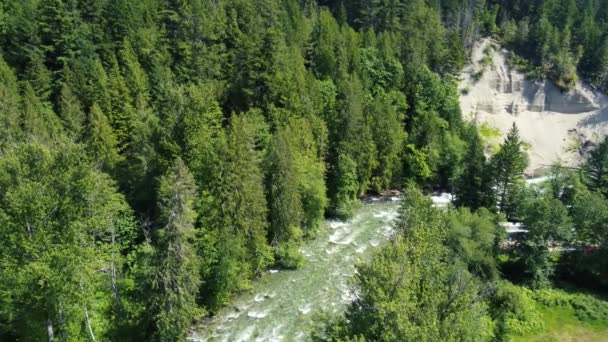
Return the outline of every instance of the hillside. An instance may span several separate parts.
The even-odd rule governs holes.
[[[531,173],[557,162],[572,166],[581,162],[585,153],[608,133],[608,97],[579,80],[573,90],[563,92],[550,80],[526,79],[524,73],[514,68],[509,61],[509,52],[490,39],[483,39],[474,45],[471,61],[462,74],[460,86],[461,93],[460,102],[464,117],[479,124],[486,123],[506,134],[514,122],[519,127],[522,139],[529,144],[530,163],[527,172]]]

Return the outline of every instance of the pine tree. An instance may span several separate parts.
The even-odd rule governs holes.
[[[300,225],[302,218],[301,198],[298,190],[293,150],[289,143],[289,137],[287,132],[284,128],[280,128],[274,135],[269,149],[267,161],[267,177],[266,184],[269,208],[270,232],[269,237],[271,245],[275,248],[277,262],[286,267],[296,267],[301,261],[301,257],[296,247],[302,233]]]
[[[9,141],[13,141],[22,135],[20,126],[21,101],[19,91],[19,87],[17,83],[17,79],[14,72],[4,60],[5,59],[0,58],[0,97],[3,101],[0,101],[0,146],[2,146]]]
[[[524,185],[524,177],[523,173],[528,165],[528,158],[524,149],[524,145],[520,138],[518,128],[514,123],[503,143],[501,144],[499,152],[494,155],[491,160],[491,165],[498,210],[509,218],[516,214],[517,201],[516,197],[520,188]]]
[[[43,101],[49,100],[50,93],[52,84],[52,78],[51,73],[48,69],[44,63],[43,57],[38,54],[33,54],[28,62],[25,72],[25,77],[29,82],[34,90],[37,96]]]
[[[467,150],[463,158],[464,165],[462,173],[456,183],[455,194],[455,203],[459,206],[468,207],[474,211],[482,207],[492,207],[492,203],[488,200],[491,193],[491,186],[489,180],[489,167],[486,162],[486,158],[484,154],[483,143],[475,127],[469,127],[468,132]]]
[[[590,189],[601,192],[606,196],[608,196],[608,138],[605,138],[599,145],[597,148],[591,151],[588,159],[584,167],[586,183],[587,183]]]
[[[68,84],[65,81],[61,86],[59,97],[59,115],[62,121],[65,131],[67,131],[68,135],[75,140],[81,140],[86,120],[86,116],[83,110],[80,102]]]
[[[62,126],[60,120],[50,107],[48,103],[42,101],[36,94],[30,83],[26,81],[23,86],[22,98],[22,116],[21,121],[23,132],[28,136],[43,142],[49,143],[59,138],[62,132]]]
[[[112,170],[121,159],[121,158],[118,152],[118,142],[111,126],[110,125],[106,116],[98,105],[94,104],[90,110],[86,138],[89,153],[97,166],[106,171]]]
[[[107,115],[110,123],[114,130],[118,144],[119,151],[123,152],[127,149],[130,142],[130,138],[132,131],[134,112],[130,95],[125,82],[121,74],[116,58],[112,58],[112,66],[108,75],[108,93],[110,105],[110,110]]]
[[[229,167],[230,171],[227,181],[230,187],[230,198],[226,202],[232,205],[229,212],[235,225],[235,233],[244,237],[248,255],[247,260],[241,261],[250,264],[250,272],[256,275],[260,274],[274,259],[266,239],[268,235],[267,210],[267,204],[264,192],[263,174],[261,168],[261,153],[256,150],[255,142],[256,136],[256,124],[246,117],[234,116],[231,121],[231,126],[228,145],[232,149]]]
[[[195,200],[196,188],[193,177],[181,159],[177,159],[174,166],[160,180],[158,199],[159,214],[158,223],[159,228],[154,243],[156,250],[155,266],[157,270],[152,285],[154,294],[151,298],[151,304],[150,309],[155,328],[154,335],[155,339],[161,341],[179,341],[184,340],[190,326],[190,322],[200,313],[195,301],[199,286],[198,266],[199,261],[193,249],[192,242],[195,230],[194,224],[196,216],[193,208]]]
[[[550,278],[553,274],[555,265],[550,256],[550,247],[553,242],[566,240],[570,239],[572,223],[568,215],[568,210],[559,200],[551,198],[547,196],[534,201],[526,207],[523,223],[528,232],[522,245],[518,252],[527,268],[527,272],[530,277],[529,281],[533,287],[545,287],[550,285]]]

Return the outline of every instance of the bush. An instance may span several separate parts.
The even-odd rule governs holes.
[[[284,268],[289,269],[296,269],[302,266],[304,259],[302,255],[298,249],[298,244],[294,242],[289,242],[281,245],[277,250],[276,255],[277,265]]]
[[[533,292],[533,299],[547,307],[571,307],[575,312],[575,316],[582,321],[594,321],[601,320],[608,321],[608,302],[599,299],[587,294],[573,294],[558,290],[550,289],[546,289]]]
[[[534,299],[534,300],[548,307],[567,306],[570,304],[570,295],[562,291],[551,289],[542,289],[531,293]]]
[[[498,340],[503,339],[507,336],[514,335],[524,335],[542,330],[544,326],[541,316],[536,307],[535,302],[531,296],[532,291],[525,288],[516,286],[508,282],[503,282],[498,285],[496,293],[493,299],[494,312],[498,330],[496,333]]]

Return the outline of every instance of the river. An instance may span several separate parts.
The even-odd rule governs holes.
[[[397,216],[398,202],[364,204],[349,222],[325,221],[318,236],[305,244],[301,251],[305,258],[304,266],[294,271],[272,270],[255,281],[252,290],[237,297],[232,305],[223,309],[214,317],[195,327],[189,338],[190,341],[299,341],[308,339],[309,334],[307,329],[311,321],[313,312],[322,310],[336,313],[343,310],[345,306],[352,298],[349,283],[355,271],[354,265],[359,261],[369,256],[371,251],[386,242],[392,233],[392,222]]]
[[[371,251],[385,243],[392,234],[392,223],[397,216],[398,201],[385,202],[373,201],[362,206],[349,222],[325,221],[318,236],[305,244],[301,251],[305,258],[304,266],[296,270],[271,270],[253,283],[253,289],[237,297],[232,305],[219,311],[217,315],[194,327],[188,339],[194,341],[300,341],[307,340],[309,335],[308,329],[315,311],[322,311],[337,313],[343,311],[347,303],[352,300],[349,283],[355,271],[355,264],[369,256]],[[446,207],[452,200],[449,192],[431,195],[435,207]],[[547,180],[547,177],[527,179],[527,185],[537,185]]]

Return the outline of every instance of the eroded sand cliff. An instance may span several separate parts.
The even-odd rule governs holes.
[[[465,118],[472,120],[479,124],[485,123],[501,131],[504,136],[515,121],[520,130],[522,139],[529,144],[530,165],[527,172],[532,173],[558,161],[565,165],[574,166],[580,163],[587,151],[608,133],[608,97],[579,82],[574,89],[568,92],[563,92],[550,81],[525,79],[523,73],[511,67],[508,61],[508,52],[490,39],[484,39],[476,44],[472,53],[472,62],[465,70],[461,79],[461,107]]]

